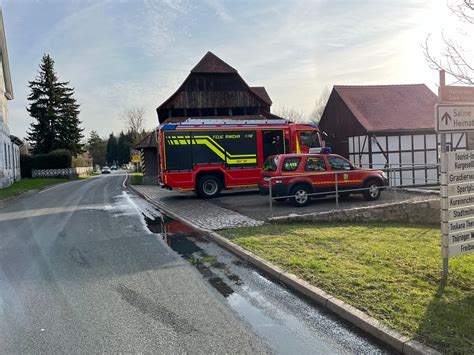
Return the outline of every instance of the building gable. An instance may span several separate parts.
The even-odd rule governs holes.
[[[190,117],[202,117],[254,115],[259,115],[270,111],[271,100],[264,87],[250,88],[237,71],[212,53],[208,52],[191,71],[188,76],[175,93],[157,108],[160,124],[169,118]]]
[[[319,123],[320,129],[328,134],[328,139],[334,151],[345,156],[348,154],[347,137],[350,136],[364,135],[368,132],[360,123],[343,100],[337,91],[333,88]]]

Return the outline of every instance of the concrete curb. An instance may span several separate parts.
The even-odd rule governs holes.
[[[160,209],[169,216],[179,221],[206,236],[220,246],[231,252],[274,279],[279,281],[291,289],[303,295],[312,301],[336,314],[350,323],[369,334],[383,343],[404,354],[440,354],[439,352],[405,336],[385,326],[374,318],[367,315],[363,312],[339,299],[312,285],[292,274],[287,273],[278,267],[237,245],[233,243],[216,232],[201,228],[190,221],[169,210],[162,204],[158,203],[144,194],[138,191],[131,185],[128,185],[130,189],[153,205]]]
[[[440,191],[436,190],[423,189],[419,188],[400,188],[400,190],[413,193],[426,194],[431,195],[435,195],[439,196],[440,195]]]

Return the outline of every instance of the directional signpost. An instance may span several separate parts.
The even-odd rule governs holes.
[[[474,131],[474,87],[466,87],[445,86],[444,71],[440,71],[440,79],[439,96],[442,102],[435,106],[436,129],[441,135],[441,223],[442,241],[443,275],[448,276],[449,258],[474,252],[474,150],[465,151],[447,152],[446,133],[453,132],[465,132]]]
[[[458,86],[439,86],[439,94],[441,101],[446,102],[474,102],[474,87]]]
[[[441,157],[441,170],[442,174],[441,179],[441,227],[443,238],[443,258],[449,258],[455,256],[467,254],[474,251],[474,151],[466,151],[462,152],[445,152]]]
[[[437,126],[438,132],[454,132],[459,131],[474,130],[474,105],[466,105],[438,104],[436,106],[437,122]]]
[[[446,133],[455,132],[465,132],[474,131],[474,87],[449,86],[445,85],[444,71],[440,71],[440,79],[439,96],[442,103],[435,105],[436,129],[441,135],[441,239],[443,262],[443,275],[448,277],[449,258],[474,252],[474,150],[450,152],[447,151],[446,138]]]

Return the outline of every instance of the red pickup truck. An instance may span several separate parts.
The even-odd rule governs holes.
[[[388,185],[388,178],[382,170],[371,170],[358,168],[352,165],[351,162],[339,155],[319,153],[317,154],[284,154],[271,156],[266,159],[262,169],[262,177],[259,184],[260,193],[268,195],[270,177],[272,182],[272,195],[279,202],[285,201],[289,197],[294,205],[300,207],[310,203],[312,193],[334,193],[336,184],[336,174],[330,174],[337,171],[338,192],[340,196],[347,196],[353,193],[362,193],[367,200],[375,200],[379,198],[382,190]],[[348,191],[354,189],[364,189],[357,191]]]

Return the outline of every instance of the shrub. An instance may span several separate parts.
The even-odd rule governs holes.
[[[53,169],[70,168],[72,163],[72,157],[71,153],[67,150],[56,150],[46,154],[40,154],[33,156],[33,160],[32,167],[34,169]]]
[[[70,168],[72,165],[72,158],[71,153],[67,150],[56,150],[46,154],[31,155],[21,154],[20,158],[21,178],[30,178],[32,175],[32,169],[55,169]]]
[[[78,155],[77,157],[72,157],[72,167],[88,167],[92,166],[92,162],[91,160],[86,158],[82,155]]]

